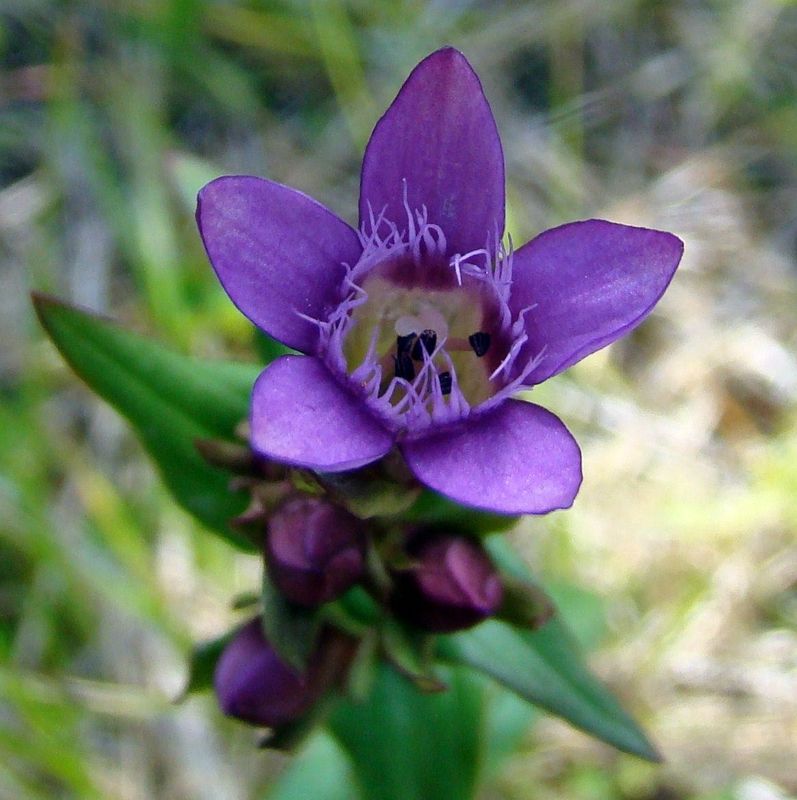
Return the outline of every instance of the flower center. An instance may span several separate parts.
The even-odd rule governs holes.
[[[330,369],[350,381],[371,407],[400,434],[414,435],[433,425],[453,423],[476,411],[488,410],[518,389],[543,356],[537,353],[522,365],[517,362],[527,340],[523,318],[528,308],[513,316],[509,306],[512,272],[512,249],[506,250],[496,234],[481,250],[448,256],[444,231],[427,219],[426,208],[412,212],[406,203],[407,225],[402,229],[382,215],[372,216],[360,236],[364,251],[355,266],[347,265],[339,303],[325,320],[312,320],[320,329],[320,352]]]
[[[389,401],[397,405],[409,391],[404,381],[411,385],[424,370],[428,371],[431,380],[437,380],[443,397],[450,395],[453,384],[453,374],[457,376],[459,389],[471,406],[479,404],[495,393],[495,387],[489,380],[489,368],[482,358],[489,348],[490,334],[482,330],[485,317],[479,292],[456,286],[449,290],[432,290],[420,287],[405,288],[380,275],[378,268],[361,284],[368,300],[353,311],[351,329],[344,343],[344,352],[349,370],[366,362],[372,349],[381,370],[380,393],[394,392]],[[476,351],[468,340],[475,336]]]

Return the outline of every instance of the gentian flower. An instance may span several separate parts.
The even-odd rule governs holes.
[[[372,134],[365,152],[360,185],[359,227],[355,230],[325,207],[294,189],[257,177],[229,176],[212,181],[199,193],[197,219],[207,253],[226,291],[241,311],[268,334],[303,354],[282,356],[267,367],[254,385],[251,409],[251,445],[267,458],[324,472],[352,470],[380,459],[396,445],[419,481],[460,503],[508,514],[546,512],[571,505],[581,482],[581,456],[576,442],[559,418],[539,406],[513,397],[519,390],[533,387],[631,330],[645,318],[667,287],[682,254],[682,242],[670,233],[594,220],[574,222],[544,232],[517,250],[504,243],[504,160],[496,125],[476,74],[462,54],[447,47],[430,55],[415,68]]]
[[[272,581],[287,599],[300,605],[310,607],[328,602],[340,596],[362,577],[365,569],[366,538],[359,520],[342,508],[320,498],[306,497],[290,500],[275,511],[269,518],[266,542],[266,564]]]
[[[412,566],[396,573],[394,577],[395,587],[391,605],[399,617],[423,629],[438,633],[451,632],[471,627],[495,613],[499,608],[503,595],[501,580],[488,555],[477,541],[453,534],[437,533],[430,536],[423,536],[409,543],[408,552],[413,562]]]

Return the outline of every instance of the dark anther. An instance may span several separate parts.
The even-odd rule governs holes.
[[[410,353],[413,343],[417,337],[417,333],[411,333],[404,336],[397,336],[396,345],[397,356]]]
[[[398,378],[402,378],[408,381],[412,381],[415,376],[415,369],[410,355],[405,352],[394,357],[395,376]]]
[[[441,391],[443,395],[449,395],[451,391],[452,385],[452,377],[450,371],[446,371],[439,373],[438,378]]]
[[[434,352],[437,341],[437,335],[435,331],[430,329],[423,330],[413,346],[411,356],[416,361],[422,361],[423,357],[421,345],[429,356]]]
[[[477,357],[482,357],[489,349],[491,341],[490,333],[479,331],[468,337],[469,343]]]

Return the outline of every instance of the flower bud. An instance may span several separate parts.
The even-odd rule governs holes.
[[[408,552],[415,563],[411,568],[396,575],[396,586],[391,605],[397,615],[416,626],[432,632],[443,633],[469,628],[496,612],[501,603],[503,591],[500,579],[487,554],[475,540],[449,534],[435,534],[430,537],[420,538],[409,545]]]
[[[214,685],[219,704],[224,714],[259,726],[276,727],[295,720],[303,715],[323,693],[325,686],[322,677],[323,653],[315,653],[304,675],[299,673],[283,662],[264,636],[260,618],[255,618],[239,630],[224,650],[217,663],[214,675]]]
[[[333,600],[341,595],[363,576],[366,543],[360,522],[345,510],[324,500],[316,498],[304,498],[290,501],[278,509],[269,521],[266,545],[266,560],[271,580],[288,600],[301,605],[311,607]]]

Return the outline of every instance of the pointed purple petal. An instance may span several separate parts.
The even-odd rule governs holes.
[[[331,472],[354,469],[378,459],[391,449],[393,438],[355,395],[335,379],[323,362],[313,357],[297,356],[284,356],[271,363],[258,378],[253,389],[251,416],[251,443],[254,450],[268,458],[295,465]]]
[[[428,208],[429,222],[441,226],[447,238],[449,254],[462,253],[485,246],[487,240],[502,232],[504,224],[504,160],[496,124],[477,76],[464,56],[452,48],[445,48],[429,55],[411,73],[392,104],[377,124],[366,149],[362,171],[360,199],[360,223],[369,219],[369,205],[377,215],[386,206],[386,218],[402,227],[406,220],[403,198],[403,179],[407,182],[408,204],[412,210]]]
[[[408,466],[421,482],[462,504],[506,514],[540,514],[571,506],[581,482],[581,455],[577,443],[562,422],[550,412],[534,404],[509,399],[495,410],[470,420],[460,427],[404,443],[401,447]]]
[[[319,328],[300,317],[297,312],[316,318],[325,317],[339,300],[339,289],[345,272],[343,262],[354,264],[362,253],[358,238],[352,228],[323,206],[300,192],[264,179],[245,176],[228,176],[212,181],[198,195],[197,222],[209,258],[223,286],[237,307],[254,323],[276,339],[300,351],[315,353]]]
[[[618,338],[636,326],[646,317],[668,286],[682,255],[683,243],[675,236],[665,232],[617,224],[601,220],[588,220],[564,225],[544,232],[514,253],[511,307],[514,315],[531,306],[525,317],[529,355],[535,355],[544,349],[544,358],[526,381],[527,386],[539,383]]]

